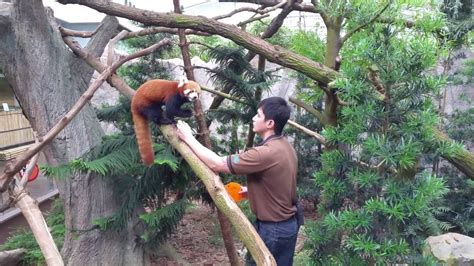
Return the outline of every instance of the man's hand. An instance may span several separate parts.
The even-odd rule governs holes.
[[[186,142],[190,139],[194,137],[192,133],[192,129],[190,127],[186,122],[179,120],[177,123],[177,127],[178,137],[182,140]]]
[[[248,196],[248,191],[246,186],[241,186],[241,191],[237,193],[240,195],[244,198],[247,198]]]

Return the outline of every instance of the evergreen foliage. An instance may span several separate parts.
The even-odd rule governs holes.
[[[450,228],[450,224],[438,220],[435,216],[446,210],[436,205],[448,192],[445,180],[423,169],[423,164],[430,156],[456,150],[457,145],[444,146],[435,141],[432,128],[438,125],[439,119],[433,98],[445,84],[445,78],[429,74],[428,70],[434,67],[441,52],[437,39],[430,33],[436,31],[436,18],[418,23],[415,30],[410,30],[396,23],[372,24],[348,40],[342,50],[343,65],[341,71],[344,77],[337,80],[334,85],[342,99],[350,104],[341,107],[338,116],[338,126],[325,128],[322,132],[329,144],[320,156],[321,168],[314,173],[315,183],[321,191],[321,201],[318,211],[321,219],[307,225],[308,245],[316,264],[354,265],[404,263],[421,263],[430,260],[421,256],[424,239],[430,235],[442,233]],[[379,77],[381,84],[376,84],[367,77],[375,74]],[[333,149],[340,144],[348,145],[348,149]],[[308,90],[306,98],[319,98]],[[377,91],[376,85],[382,85],[386,92]],[[349,29],[354,21],[347,22]],[[392,9],[388,13],[397,11]]]
[[[255,91],[259,89],[264,91],[268,89],[276,77],[269,71],[260,71],[254,68],[245,58],[245,49],[220,46],[209,48],[207,52],[217,65],[210,73],[211,79],[217,88],[229,88],[229,92],[232,96],[246,104],[232,102],[217,109],[211,110],[208,114],[211,119],[215,119],[222,124],[218,127],[218,133],[224,134],[238,131],[237,122],[239,125],[251,123],[252,117],[256,114],[258,102],[255,97]],[[242,146],[235,142],[236,133],[234,139],[229,148],[225,149],[229,152],[235,151],[235,147]],[[228,121],[233,121],[233,123],[228,123]]]

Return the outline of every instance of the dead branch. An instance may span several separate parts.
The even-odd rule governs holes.
[[[78,31],[70,29],[65,28],[61,26],[59,27],[62,37],[72,36],[70,37],[92,38],[91,37],[98,31]]]
[[[263,19],[264,18],[269,17],[269,14],[265,14],[263,15],[258,17],[254,17],[244,21],[238,23],[237,26],[240,27],[241,27],[252,22]]]
[[[211,89],[210,89],[206,87],[201,87],[202,90],[207,91],[209,92],[220,96],[233,101],[236,102],[247,105],[247,103],[239,99],[234,97],[229,94],[218,91]]]
[[[291,102],[298,106],[302,107],[304,109],[310,113],[318,119],[323,125],[326,123],[326,119],[324,115],[322,113],[311,106],[307,104],[300,100],[293,97],[290,97],[289,100]]]
[[[191,41],[187,43],[191,44],[195,44],[203,46],[209,49],[213,49],[213,47],[207,44],[201,42],[195,41]]]
[[[243,12],[252,12],[261,14],[262,10],[257,9],[249,7],[242,7],[244,8],[240,8],[236,9],[229,13],[224,15],[221,15],[217,16],[211,18],[217,20],[218,20],[230,17],[238,13]]]
[[[127,34],[128,32],[125,30],[123,30],[108,42],[108,47],[107,66],[111,66],[113,64],[114,58],[114,53],[117,42],[124,38]]]
[[[272,7],[268,7],[262,10],[262,13],[268,13],[273,11],[284,6],[289,2],[285,0],[286,1],[282,1]]]
[[[317,140],[322,144],[326,144],[326,139],[321,135],[299,124],[291,120],[288,120],[288,124],[304,133],[313,137]]]
[[[69,37],[62,38],[69,47],[70,47],[73,52],[84,60],[92,67],[100,73],[104,72],[106,70],[107,66],[101,63],[98,59],[91,55],[85,50],[73,39]],[[120,77],[115,74],[107,78],[107,82],[113,86],[118,90],[124,95],[130,98],[134,95],[135,91],[126,84]],[[172,44],[169,39],[165,39],[152,46],[156,49]]]

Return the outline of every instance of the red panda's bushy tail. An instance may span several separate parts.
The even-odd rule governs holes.
[[[138,114],[132,113],[132,116],[134,124],[134,128],[141,157],[144,165],[149,166],[153,164],[154,160],[154,151],[153,151],[151,135],[149,126],[148,122],[145,118]]]

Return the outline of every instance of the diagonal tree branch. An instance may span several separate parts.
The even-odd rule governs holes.
[[[325,125],[326,121],[325,115],[311,106],[296,98],[292,97],[290,97],[289,100],[291,102],[298,106],[302,107],[304,109],[310,113],[314,116],[324,125]]]

